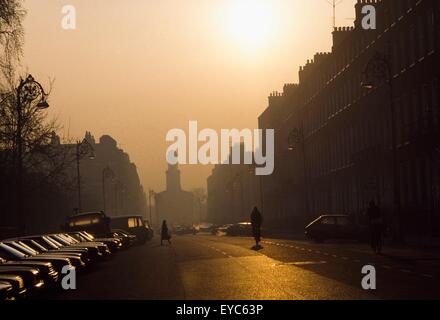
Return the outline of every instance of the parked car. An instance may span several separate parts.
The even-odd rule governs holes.
[[[9,300],[13,300],[14,298],[13,291],[13,287],[11,283],[3,280],[1,281],[0,282],[0,301]]]
[[[368,228],[356,224],[346,215],[322,215],[305,227],[305,233],[307,237],[315,241],[320,242],[330,239],[339,239],[356,240],[360,241],[366,239],[368,236]]]
[[[231,224],[227,224],[221,227],[217,228],[217,232],[219,235],[238,236],[252,236],[252,226],[250,222],[239,222],[241,223]]]
[[[44,280],[47,286],[51,286],[56,284],[60,278],[58,272],[54,268],[51,262],[27,261],[7,261],[1,258],[0,259],[0,267],[27,267],[36,268],[40,270],[42,279]]]
[[[142,244],[149,240],[153,237],[153,230],[149,226],[145,224],[142,216],[130,215],[126,216],[114,217],[110,219],[110,225],[112,229],[121,229],[129,233],[137,236],[138,241]]]
[[[8,239],[2,242],[14,247],[16,249],[32,256],[40,255],[43,256],[59,256],[73,258],[77,262],[80,267],[87,265],[90,261],[87,249],[79,248],[64,248],[66,249],[57,248],[53,250],[43,250],[39,247],[35,245],[31,242],[27,244],[22,240],[16,239],[12,240]],[[36,237],[33,239],[45,239],[49,236],[42,236],[40,237]],[[83,266],[80,262],[83,262]]]
[[[59,256],[31,256],[24,253],[10,246],[0,242],[0,257],[6,260],[20,261],[31,262],[51,262],[58,273],[61,273],[63,267],[67,265],[72,266],[70,258]]]
[[[0,276],[5,275],[20,276],[23,280],[26,288],[28,292],[28,294],[33,295],[37,293],[41,290],[45,288],[45,283],[41,275],[41,271],[38,268],[26,266],[19,266],[21,267],[16,266],[0,265]]]
[[[110,218],[106,216],[104,212],[91,212],[89,213],[84,213],[78,214],[68,217],[65,224],[62,228],[67,232],[71,232],[86,231],[92,234],[97,237],[107,237],[111,235],[110,222]]]
[[[195,228],[191,226],[190,226],[177,225],[173,227],[173,233],[177,235],[181,235],[194,234],[194,230]]]
[[[70,262],[75,268],[80,269],[87,267],[88,262],[85,257],[81,256],[81,254],[72,252],[66,252],[52,253],[50,252],[41,254],[37,251],[22,243],[15,241],[2,242],[1,246],[2,245],[7,245],[12,248],[26,255],[26,257],[38,258],[38,259],[47,257],[51,259],[56,258],[68,258]]]
[[[121,240],[123,244],[123,247],[126,248],[130,247],[136,243],[137,241],[137,237],[134,235],[128,233],[123,230],[117,229],[113,230],[112,231],[113,237]]]
[[[85,231],[81,231],[77,232],[72,232],[68,234],[78,241],[82,243],[94,244],[101,243],[105,244],[108,248],[111,253],[115,253],[118,249],[122,248],[122,243],[119,239],[111,237],[103,238],[98,238],[91,234]]]
[[[21,268],[23,267],[36,269],[40,271],[41,279],[45,281],[46,286],[50,286],[54,285],[58,282],[59,278],[58,271],[57,273],[50,262],[41,262],[35,261],[31,262],[21,261],[11,261],[7,262],[6,260],[0,258],[0,269],[5,268]]]
[[[7,283],[9,283],[12,287],[12,291],[8,293],[15,299],[21,299],[25,298],[27,294],[27,290],[25,286],[24,280],[19,276],[18,275],[14,275],[0,274],[0,282]]]

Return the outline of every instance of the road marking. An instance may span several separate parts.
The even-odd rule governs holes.
[[[392,269],[392,267],[387,265],[383,265],[382,267],[386,269]]]
[[[422,277],[431,278],[433,278],[433,275],[427,274],[421,274]]]
[[[411,273],[411,271],[406,269],[400,269],[401,272],[406,273]]]
[[[349,260],[349,258],[347,257],[342,257],[343,260]]]
[[[338,256],[336,255],[332,255],[333,258],[338,258]]]
[[[355,259],[354,262],[358,263],[362,262],[358,259]]]

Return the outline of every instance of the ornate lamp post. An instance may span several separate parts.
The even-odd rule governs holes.
[[[396,241],[402,240],[402,236],[400,211],[401,207],[400,190],[400,182],[397,153],[396,136],[395,104],[393,92],[394,91],[391,61],[385,56],[377,52],[368,62],[364,72],[364,81],[362,85],[363,88],[371,90],[379,86],[379,83],[386,82],[389,88],[389,107],[391,127],[392,160],[392,170],[393,192],[393,213],[396,223],[396,227],[394,235]]]
[[[102,171],[102,185],[103,203],[103,208],[105,213],[106,211],[106,192],[105,183],[106,179],[108,179],[113,180],[115,177],[115,175],[112,169],[108,166],[106,166]]]
[[[305,189],[304,196],[304,201],[306,213],[310,218],[311,214],[310,209],[309,188],[309,184],[308,171],[306,155],[305,148],[305,141],[303,125],[302,123],[300,128],[295,128],[289,133],[288,138],[288,150],[292,152],[292,151],[296,150],[298,145],[301,147],[302,151],[303,164],[304,178],[304,185]]]
[[[48,109],[49,105],[47,101],[47,96],[42,85],[33,78],[30,74],[24,81],[22,78],[16,92],[17,129],[16,135],[17,155],[16,169],[17,171],[17,214],[19,222],[19,226],[20,232],[25,233],[26,231],[26,224],[23,207],[23,139],[22,135],[23,127],[23,111],[26,107],[35,109],[36,110]]]
[[[91,160],[95,159],[95,155],[94,150],[92,146],[87,140],[88,139],[83,139],[82,141],[78,141],[76,145],[76,151],[77,173],[77,177],[78,199],[78,212],[79,214],[82,210],[81,188],[80,160],[82,159],[82,158],[88,155]]]

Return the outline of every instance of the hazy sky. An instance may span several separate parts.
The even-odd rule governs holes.
[[[43,0],[25,0],[28,13],[25,23],[26,39],[23,67],[46,86],[50,79],[56,79],[50,99],[51,106],[50,113],[57,118],[64,127],[64,134],[70,133],[70,138],[81,138],[86,130],[91,130],[97,139],[103,134],[111,134],[136,164],[144,187],[159,191],[164,187],[166,166],[165,153],[168,145],[165,141],[166,132],[173,128],[182,128],[187,132],[188,120],[197,120],[202,128],[257,128],[257,118],[267,105],[267,96],[271,91],[281,90],[284,83],[297,82],[297,69],[318,51],[330,51],[331,45],[332,8],[325,0]],[[206,186],[206,179],[212,168],[208,166],[183,166],[182,171],[182,184],[187,189]],[[355,0],[345,0],[338,6],[337,25],[353,25]],[[61,26],[63,5],[74,5],[77,11],[77,30],[64,30]]]

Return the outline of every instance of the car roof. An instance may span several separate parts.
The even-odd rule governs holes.
[[[112,221],[113,220],[121,219],[134,218],[140,218],[144,219],[144,217],[140,215],[122,215],[124,216],[110,217]]]
[[[80,213],[69,216],[68,219],[80,218],[81,217],[94,216],[98,215],[102,216],[106,216],[104,212],[87,212],[85,213]]]

